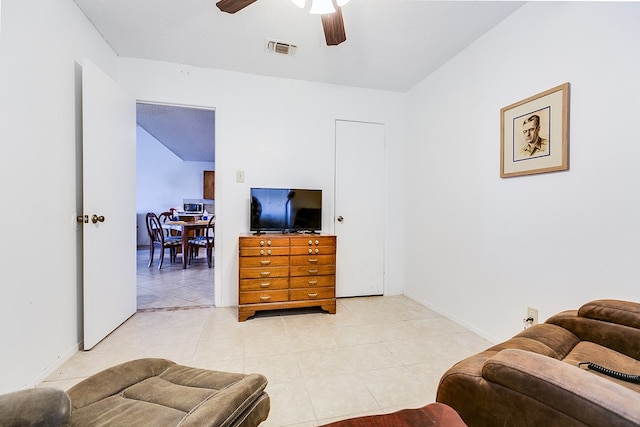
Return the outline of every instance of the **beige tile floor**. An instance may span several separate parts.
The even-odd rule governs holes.
[[[302,312],[263,312],[245,322],[237,322],[237,308],[207,308],[138,312],[91,351],[77,353],[44,381],[40,386],[52,386],[67,389],[84,378],[105,368],[131,359],[143,357],[164,357],[182,364],[223,371],[263,373],[269,380],[267,391],[271,398],[271,412],[263,426],[315,426],[335,420],[360,415],[390,412],[401,408],[418,407],[434,401],[438,381],[443,372],[454,363],[489,346],[489,342],[409,298],[401,296],[338,299],[336,315],[309,310]]]
[[[214,303],[214,268],[208,267],[204,250],[200,250],[200,256],[192,261],[191,265],[187,269],[183,269],[181,254],[178,254],[176,263],[171,263],[169,257],[168,250],[165,251],[165,259],[162,269],[158,269],[159,252],[156,248],[153,265],[148,268],[149,252],[148,248],[137,250],[137,290],[138,310],[144,310],[163,309],[175,307],[211,307]]]

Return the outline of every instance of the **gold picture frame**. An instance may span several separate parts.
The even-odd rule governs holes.
[[[569,93],[570,85],[568,82],[510,105],[501,109],[501,130],[500,177],[503,178],[559,171],[569,169]]]

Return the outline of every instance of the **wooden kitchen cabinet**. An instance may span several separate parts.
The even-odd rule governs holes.
[[[215,171],[204,171],[203,186],[203,199],[215,200]]]

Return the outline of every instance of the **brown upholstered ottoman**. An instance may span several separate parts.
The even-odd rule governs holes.
[[[231,426],[254,427],[266,419],[270,408],[270,402],[265,390],[267,379],[259,374],[236,374],[182,366],[165,359],[137,359],[102,371],[77,384],[67,392],[72,401],[71,425],[80,426],[186,426]]]
[[[444,404],[440,403],[432,403],[423,407],[415,409],[405,409],[389,414],[358,417],[326,424],[322,427],[426,427],[430,426],[447,427],[467,427],[455,410]]]

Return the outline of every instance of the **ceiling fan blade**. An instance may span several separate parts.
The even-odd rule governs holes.
[[[255,2],[256,0],[221,0],[216,3],[216,5],[221,11],[233,14]]]
[[[323,14],[321,17],[325,35],[326,44],[330,46],[339,44],[346,41],[346,36],[341,6],[336,8],[336,12],[329,14]]]

